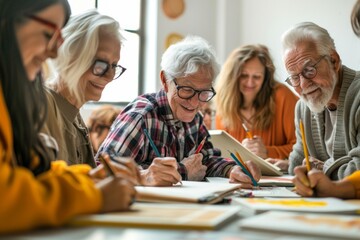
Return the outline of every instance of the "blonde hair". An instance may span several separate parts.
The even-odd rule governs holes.
[[[217,115],[221,116],[224,126],[229,129],[237,131],[242,128],[242,123],[241,110],[244,106],[244,98],[242,94],[239,90],[240,81],[239,80],[244,64],[251,59],[258,58],[265,68],[265,74],[263,84],[253,103],[256,111],[254,117],[253,128],[256,129],[263,130],[268,128],[272,122],[273,117],[275,113],[275,109],[274,90],[276,86],[276,82],[274,78],[275,67],[271,58],[267,47],[258,43],[257,45],[246,45],[233,50],[225,62],[220,72],[216,86],[217,95],[215,96],[215,100]]]
[[[109,105],[101,105],[101,106],[93,110],[88,119],[87,127],[91,127],[96,123],[101,123],[106,125],[109,126],[113,123],[122,110],[122,109],[114,107],[115,106]]]

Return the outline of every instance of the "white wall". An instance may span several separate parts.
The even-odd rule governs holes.
[[[150,56],[152,62],[147,62],[146,67],[152,69],[152,74],[146,74],[147,85],[145,91],[152,92],[160,88],[159,72],[161,56],[164,50],[164,43],[167,35],[173,31],[183,35],[194,34],[204,37],[215,47],[218,57],[219,63],[222,64],[232,49],[244,44],[262,43],[268,46],[270,50],[277,69],[277,79],[283,81],[287,75],[282,63],[280,38],[282,33],[294,24],[303,21],[312,21],[327,29],[334,40],[344,64],[355,69],[360,69],[360,41],[352,32],[350,21],[351,10],[356,0],[231,0],[185,0],[186,8],[184,14],[176,19],[169,19],[163,13],[161,7],[162,0],[148,1],[148,6],[152,2],[157,5],[156,20],[153,14],[146,22],[153,22],[153,27],[147,30],[146,39],[153,39],[152,44],[146,47],[154,52]]]

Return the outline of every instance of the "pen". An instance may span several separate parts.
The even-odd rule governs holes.
[[[198,154],[201,150],[202,149],[207,137],[205,136],[204,138],[200,143],[195,152],[195,154]]]
[[[309,159],[307,145],[305,137],[305,135],[303,123],[301,118],[299,122],[301,134],[302,138],[303,148],[306,161],[306,165],[308,173],[311,169],[311,167]]]
[[[103,165],[106,172],[108,176],[115,176],[115,172],[112,167],[106,159],[101,155],[99,155],[99,159],[100,161]]]
[[[253,137],[252,133],[251,133],[244,123],[242,123],[242,125],[244,129],[246,132],[248,138],[252,139]]]
[[[233,153],[229,151],[230,155],[237,164],[239,166],[240,166],[246,175],[249,176],[254,186],[256,187],[260,186],[258,184],[250,172],[251,171],[248,171],[246,167],[240,162]]]
[[[151,138],[147,130],[147,129],[144,128],[143,130],[150,143],[151,146],[157,157],[161,157],[160,153],[159,152]]]

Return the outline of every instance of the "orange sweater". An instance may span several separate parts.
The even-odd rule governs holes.
[[[288,157],[293,145],[296,141],[295,131],[294,116],[294,111],[297,100],[298,102],[298,97],[288,88],[283,84],[279,83],[276,89],[275,94],[275,115],[270,128],[264,131],[252,130],[252,134],[255,135],[260,136],[266,146],[268,153],[268,157],[284,159]],[[241,129],[239,132],[231,131],[223,126],[221,116],[216,115],[216,128],[218,129],[225,130],[236,139],[241,142],[246,137],[246,133],[244,129]]]
[[[13,141],[11,124],[10,119],[3,96],[2,89],[0,88],[0,167],[0,233],[6,233],[22,231],[44,226],[56,226],[61,224],[70,218],[76,215],[86,213],[91,213],[99,211],[102,203],[102,199],[101,192],[95,188],[93,181],[86,175],[91,167],[84,165],[75,165],[70,167],[66,165],[64,161],[53,162],[50,170],[36,177],[27,169],[23,167],[15,167],[12,165]]]
[[[356,198],[359,199],[360,199],[360,170],[356,171],[354,173],[347,177],[345,179],[351,182],[353,185],[355,189],[356,193]]]

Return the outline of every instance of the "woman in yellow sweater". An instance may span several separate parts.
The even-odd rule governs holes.
[[[53,58],[57,56],[57,50],[63,41],[60,29],[65,25],[70,15],[70,8],[66,0],[11,0],[0,0],[0,50],[1,54],[0,69],[0,192],[1,199],[0,210],[0,233],[7,233],[32,229],[38,227],[59,225],[74,216],[79,214],[128,209],[135,192],[131,179],[125,180],[123,175],[118,175],[104,179],[95,178],[104,175],[102,165],[90,172],[90,166],[80,165],[68,166],[62,161],[51,162],[51,153],[47,147],[49,143],[53,143],[50,138],[38,134],[42,126],[46,113],[45,100],[40,69],[43,62],[49,57]]]
[[[276,81],[274,77],[275,67],[272,61],[267,47],[258,43],[257,45],[248,45],[242,46],[232,51],[222,67],[216,87],[217,95],[215,96],[216,110],[216,128],[225,130],[244,145],[255,154],[265,159],[270,158],[284,159],[288,157],[296,140],[295,136],[294,115],[294,111],[295,105],[298,99],[292,91],[283,84]],[[248,135],[244,128],[247,128],[253,134]],[[287,169],[287,162],[282,169]]]

